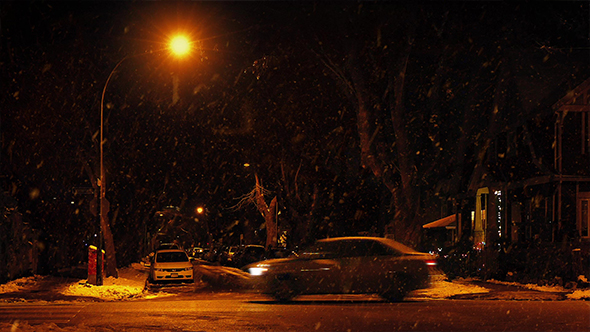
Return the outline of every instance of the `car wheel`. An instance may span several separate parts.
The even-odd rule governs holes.
[[[271,287],[271,293],[274,298],[278,301],[283,302],[287,302],[291,300],[299,294],[297,290],[296,283],[290,275],[278,275],[272,280]]]
[[[399,302],[403,301],[409,290],[408,282],[409,280],[407,276],[403,275],[394,275],[389,283],[389,287],[380,295],[385,299],[390,302]]]

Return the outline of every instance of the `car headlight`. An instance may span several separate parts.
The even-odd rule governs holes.
[[[268,268],[264,267],[252,267],[248,269],[248,272],[253,276],[260,276],[267,272],[268,270]]]

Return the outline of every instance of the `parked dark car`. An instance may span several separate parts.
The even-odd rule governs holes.
[[[179,245],[175,243],[161,243],[156,249],[155,251],[161,250],[172,249],[181,249]]]
[[[291,256],[296,255],[297,250],[295,249],[281,248],[272,248],[267,250],[266,254],[266,258],[268,259],[275,258],[286,258]]]
[[[247,245],[246,246],[240,247],[238,249],[235,253],[232,258],[232,265],[239,268],[252,263],[264,260],[266,251],[263,245]]]
[[[192,247],[187,250],[187,256],[188,254],[189,258],[198,259],[202,259],[205,253],[205,251],[203,248],[197,247]]]
[[[315,244],[294,257],[268,260],[248,265],[243,269],[250,273],[254,287],[280,301],[288,301],[300,294],[375,293],[390,301],[401,301],[409,291],[429,287],[430,281],[429,265],[436,265],[435,258],[430,254],[417,251],[391,239],[372,237],[345,237],[320,240]]]
[[[231,246],[227,247],[224,247],[219,251],[218,260],[221,265],[226,265],[230,266],[234,265],[234,260],[233,260],[236,253],[238,252],[239,248],[238,246]]]

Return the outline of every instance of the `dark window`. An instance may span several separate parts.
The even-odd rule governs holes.
[[[370,247],[368,251],[367,255],[372,256],[401,256],[401,253],[394,249],[379,242],[375,241],[374,241]]]
[[[350,241],[343,241],[341,248],[341,257],[360,257],[369,255],[370,247],[372,242],[361,240],[352,240]]]

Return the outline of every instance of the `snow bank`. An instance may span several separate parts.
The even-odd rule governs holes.
[[[61,294],[68,295],[94,297],[109,301],[129,299],[145,298],[148,299],[171,295],[164,292],[160,292],[149,294],[145,291],[145,284],[148,270],[140,264],[133,264],[129,267],[119,270],[119,278],[114,278],[110,277],[105,279],[102,286],[96,286],[89,284],[84,280],[72,283],[65,287]],[[195,287],[203,283],[209,287],[215,289],[240,290],[247,286],[249,275],[245,272],[235,268],[221,266],[201,265],[196,265],[195,268],[196,283]]]
[[[487,282],[505,285],[509,285],[522,287],[541,292],[565,293],[567,293],[571,292],[571,290],[568,290],[561,286],[557,285],[548,285],[540,286],[536,284],[524,284],[513,282],[500,281],[492,279],[491,279],[487,281]]]
[[[455,295],[464,294],[469,294],[488,293],[489,289],[482,287],[470,284],[461,279],[457,279],[452,282],[439,279],[432,282],[431,288],[420,290],[414,292],[415,296],[422,297],[437,299],[442,299],[451,297]]]
[[[63,285],[64,284],[55,283],[61,287],[60,293],[73,296],[93,297],[108,301],[144,298],[148,299],[170,295],[163,292],[146,292],[145,285],[148,269],[137,263],[119,270],[119,278],[106,278],[102,286],[89,285],[85,280],[80,280]],[[237,290],[244,289],[248,284],[249,275],[245,272],[235,268],[209,265],[196,265],[195,270],[196,281],[195,289],[204,285],[214,289]],[[489,289],[475,285],[467,279],[456,279],[452,281],[447,281],[443,274],[433,279],[432,288],[415,291],[412,296],[439,299],[449,298],[455,295],[467,294],[489,293]],[[532,284],[526,285],[500,281],[488,280],[491,282],[530,288],[537,291],[544,292],[564,293],[569,300],[590,300],[590,289],[567,290],[559,286],[540,286]],[[47,276],[30,276],[32,277],[21,278],[0,286],[0,293],[14,292],[32,290],[39,287],[39,283],[50,285],[53,277]]]
[[[103,280],[103,286],[97,286],[89,284],[84,280],[67,285],[60,293],[67,295],[94,297],[110,301],[136,298],[143,295],[145,284],[146,275],[142,266],[135,263],[130,266],[119,270],[119,278],[108,277]]]
[[[143,293],[143,287],[129,286],[124,284],[126,280],[120,280],[112,278],[108,278],[102,286],[96,286],[85,283],[71,284],[62,291],[62,294],[67,295],[84,296],[100,298],[104,300],[119,300],[133,298]]]
[[[575,290],[573,293],[569,294],[566,295],[568,299],[573,300],[590,300],[590,289],[582,289],[580,290]]]
[[[34,275],[36,276],[31,276],[13,280],[5,284],[0,285],[0,293],[16,292],[29,289],[36,285],[41,281],[47,278],[42,276]]]
[[[523,287],[541,292],[558,293],[566,293],[566,297],[571,300],[590,300],[590,289],[587,288],[574,290],[573,292],[561,286],[556,285],[550,286],[541,286],[534,284],[522,284],[513,282],[509,282],[493,280],[488,280],[488,282],[506,285],[510,285]],[[578,280],[586,281],[585,276],[580,276]]]

